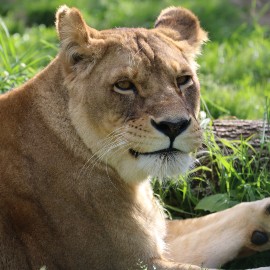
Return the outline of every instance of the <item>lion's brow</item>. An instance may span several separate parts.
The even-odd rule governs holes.
[[[155,54],[153,50],[149,44],[148,43],[146,38],[140,35],[136,35],[135,37],[135,41],[136,41],[138,47],[138,51],[135,53],[139,53],[142,52],[147,57],[150,62],[150,63],[154,61],[155,57]]]

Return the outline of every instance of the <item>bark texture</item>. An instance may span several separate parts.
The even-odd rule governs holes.
[[[213,130],[217,138],[222,138],[230,140],[236,140],[241,138],[246,139],[252,136],[250,143],[254,148],[259,148],[262,143],[270,142],[270,125],[266,121],[256,120],[214,120],[213,125]]]
[[[215,135],[216,142],[222,147],[222,143],[218,139],[237,140],[250,138],[249,143],[259,154],[256,158],[258,158],[265,164],[270,168],[270,124],[265,121],[259,120],[213,120],[213,131]],[[250,155],[254,155],[254,151],[249,151]]]

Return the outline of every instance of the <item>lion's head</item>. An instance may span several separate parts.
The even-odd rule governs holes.
[[[141,28],[117,28],[109,30],[98,31],[87,26],[78,10],[64,6],[58,10],[56,24],[61,43],[60,57],[63,63],[66,75],[65,83],[70,95],[69,109],[72,122],[80,137],[93,154],[93,162],[101,161],[114,168],[123,179],[128,182],[141,181],[150,175],[159,177],[176,175],[186,170],[190,163],[189,153],[195,150],[201,143],[201,132],[197,118],[199,110],[199,85],[196,73],[196,67],[195,56],[199,53],[201,44],[207,39],[206,33],[201,29],[198,19],[188,10],[181,8],[169,8],[162,11],[155,24],[155,28],[149,30]]]

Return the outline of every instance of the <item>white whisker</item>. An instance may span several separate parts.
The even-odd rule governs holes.
[[[103,139],[101,140],[97,143],[97,148],[101,148],[93,154],[85,163],[79,172],[77,177],[76,180],[79,180],[89,168],[91,165],[94,168],[98,163],[102,162],[103,157],[104,157],[115,148],[116,148],[126,143],[126,141],[124,138],[126,128],[122,126],[122,127],[118,128],[109,134]]]

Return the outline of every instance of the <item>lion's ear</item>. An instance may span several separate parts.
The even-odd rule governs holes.
[[[195,54],[199,52],[202,44],[207,41],[207,33],[201,28],[200,23],[197,17],[190,11],[186,9],[180,7],[178,8],[174,7],[170,7],[163,10],[160,14],[155,23],[155,28],[171,29],[174,30],[175,34],[174,36],[170,35],[174,40],[179,41],[187,41],[189,45],[195,49]]]
[[[81,13],[75,8],[70,8],[63,4],[58,10],[56,14],[56,27],[60,41],[61,45],[61,50],[65,52],[69,61],[74,64],[75,64],[84,58],[85,52],[89,52],[89,46],[94,47],[95,41],[95,36],[98,35],[98,31],[87,26],[87,25],[82,17]]]

